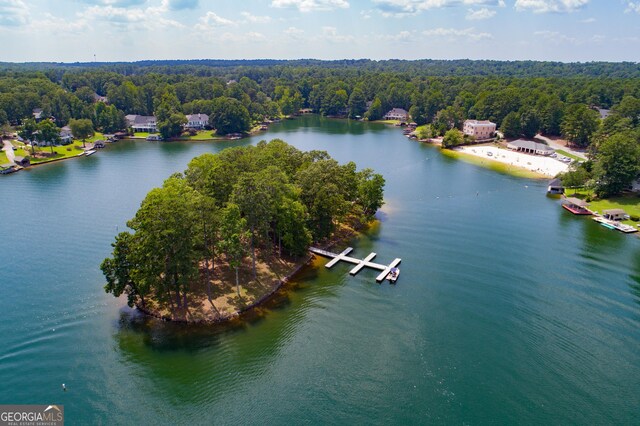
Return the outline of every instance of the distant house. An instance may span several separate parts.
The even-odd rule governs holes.
[[[69,126],[65,126],[60,129],[60,141],[62,145],[70,144],[73,140],[73,135],[71,130]]]
[[[101,96],[96,93],[93,94],[94,102],[102,102],[106,104],[108,104],[108,98],[105,96]]]
[[[496,130],[496,124],[490,121],[486,120],[465,120],[463,127],[463,132],[464,134],[472,137],[477,140],[481,140],[493,138]]]
[[[163,139],[161,135],[157,134],[150,134],[152,135],[148,135],[146,138],[147,141],[162,141]]]
[[[545,144],[526,140],[519,139],[514,141],[507,143],[507,148],[517,151],[527,153],[547,156],[554,153],[554,149]]]
[[[408,116],[409,116],[407,111],[401,108],[393,108],[382,117],[386,120],[397,120],[405,122],[408,120]]]
[[[157,121],[155,116],[130,115],[126,115],[125,117],[127,124],[127,126],[132,128],[134,132],[157,132]]]
[[[105,141],[103,140],[98,140],[94,142],[94,148],[105,148]]]
[[[33,108],[32,114],[34,118],[36,121],[37,122],[41,121],[44,117],[43,116],[43,110],[40,108],[35,108],[34,110]]]
[[[610,110],[608,109],[600,108],[596,108],[599,114],[601,119],[603,120],[609,116],[610,114]]]
[[[191,129],[195,129],[200,130],[205,128],[209,123],[209,116],[206,114],[197,113],[199,114],[194,114],[186,115],[187,121],[184,128]]]

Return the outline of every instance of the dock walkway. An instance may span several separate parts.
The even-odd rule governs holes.
[[[382,271],[376,278],[377,283],[383,281],[387,276],[391,270],[401,263],[401,259],[399,258],[394,259],[389,265],[385,265],[372,262],[370,261],[378,254],[374,253],[371,253],[362,260],[353,257],[347,256],[354,248],[350,247],[338,254],[317,248],[311,247],[309,249],[312,253],[327,257],[332,259],[324,266],[329,269],[340,261],[343,261],[357,265],[349,271],[350,275],[355,275],[365,267],[367,267]]]

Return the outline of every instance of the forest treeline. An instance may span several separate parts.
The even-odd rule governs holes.
[[[154,189],[147,194],[135,216],[127,225],[133,232],[121,232],[113,244],[112,256],[103,261],[101,268],[107,280],[105,290],[115,296],[127,293],[129,304],[144,303],[146,298],[186,309],[189,292],[195,282],[202,279],[211,298],[211,275],[223,264],[235,270],[236,286],[238,286],[238,270],[250,256],[254,281],[256,276],[256,250],[298,256],[304,254],[311,242],[331,237],[337,226],[346,221],[368,222],[383,203],[384,178],[370,169],[357,170],[355,163],[339,164],[324,151],[303,152],[278,139],[268,142],[262,141],[255,146],[228,148],[217,154],[204,154],[192,160],[183,174],[175,174],[165,181],[162,187]]]
[[[507,137],[532,136],[539,132],[549,136],[561,136],[580,147],[589,147],[594,158],[600,154],[599,147],[612,136],[637,140],[640,111],[640,66],[634,63],[583,63],[472,61],[381,61],[359,60],[331,61],[300,60],[296,61],[204,61],[148,61],[136,63],[94,64],[4,64],[0,73],[0,126],[21,126],[35,108],[42,108],[44,117],[53,117],[57,126],[64,126],[72,119],[90,119],[96,130],[110,133],[125,128],[124,114],[156,115],[159,129],[164,137],[178,136],[183,130],[184,114],[200,113],[209,114],[209,125],[222,134],[248,131],[253,125],[268,119],[295,114],[303,107],[324,115],[379,120],[392,108],[404,108],[418,125],[428,124],[427,136],[438,136],[454,129],[460,129],[465,119],[492,120]],[[640,164],[633,149],[628,149],[615,158],[631,156],[633,165],[614,185],[600,185],[599,192],[604,195],[618,192],[626,186]],[[611,115],[601,121],[597,108],[611,110]],[[596,176],[594,182],[605,182],[608,171]]]

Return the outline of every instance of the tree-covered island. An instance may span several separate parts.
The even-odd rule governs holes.
[[[161,188],[155,188],[147,194],[135,216],[127,223],[132,232],[122,232],[114,239],[112,256],[103,261],[101,268],[107,280],[105,291],[117,297],[125,293],[129,305],[165,319],[193,322],[221,321],[258,302],[278,288],[281,282],[306,260],[307,247],[313,242],[325,242],[352,233],[354,229],[373,220],[374,213],[383,205],[384,178],[370,169],[357,170],[354,162],[341,165],[323,151],[303,152],[278,139],[252,146],[226,149],[217,154],[204,154],[192,160],[183,174],[177,173],[168,178]]]

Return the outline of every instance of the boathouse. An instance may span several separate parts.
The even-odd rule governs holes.
[[[560,179],[559,178],[555,178],[549,182],[547,193],[550,194],[563,194],[564,192],[564,188]]]
[[[626,216],[626,212],[624,210],[620,209],[610,209],[608,210],[603,210],[603,216],[605,219],[617,221],[622,220],[624,220]]]
[[[562,202],[562,207],[574,214],[579,215],[589,215],[594,214],[588,208],[589,204],[585,201],[577,198],[571,197],[565,197]]]

